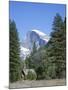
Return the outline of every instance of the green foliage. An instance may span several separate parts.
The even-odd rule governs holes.
[[[19,53],[20,55],[19,44],[18,33],[16,27],[15,22],[10,20],[9,26],[10,38],[10,56],[9,60],[10,72],[9,70],[10,74],[10,78],[9,76],[10,82],[12,82],[16,81],[20,79],[21,69],[21,64],[20,59],[19,55],[20,57]]]
[[[34,59],[35,61],[34,55],[37,51],[36,46],[34,41],[33,46],[33,48],[31,53],[29,57],[27,57],[25,61],[26,63],[27,68],[35,68],[35,64],[33,63],[35,63]]]
[[[40,67],[36,68],[37,78],[38,79],[44,79],[45,78],[45,74],[44,70],[42,66],[38,66]]]
[[[32,71],[29,71],[27,77],[28,80],[36,80],[37,76],[35,72],[34,74]]]
[[[31,56],[26,59],[27,68],[31,68],[35,69],[35,70],[37,74],[37,79],[41,79],[45,78],[45,74],[44,76],[45,72],[44,74],[45,70],[45,52],[44,48],[42,48],[40,49],[34,53],[30,55]]]
[[[66,65],[65,64],[66,59],[65,58],[66,54],[65,56],[65,51],[66,45],[65,47],[66,41],[65,36],[66,36],[65,32],[64,23],[60,15],[58,14],[57,14],[54,19],[53,26],[53,32],[51,34],[51,38],[48,44],[49,45],[48,48],[47,52],[48,54],[48,58],[49,64],[50,62],[52,66],[55,65],[55,67],[54,71],[52,70],[54,72],[55,72],[55,75],[53,75],[57,78],[61,78],[62,76],[61,72],[64,70],[65,70]],[[48,71],[52,71],[50,70],[48,70]]]
[[[52,79],[56,78],[56,74],[55,76],[56,72],[56,70],[55,72],[56,68],[55,64],[51,64],[53,65],[49,65],[48,70],[47,68],[48,72],[47,70],[47,75]]]

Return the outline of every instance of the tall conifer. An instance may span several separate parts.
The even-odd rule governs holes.
[[[63,77],[62,72],[63,72],[65,68],[64,69],[65,65],[65,47],[66,49],[65,42],[66,44],[65,39],[66,41],[65,35],[66,37],[65,33],[65,29],[64,26],[65,28],[64,23],[60,15],[58,14],[57,13],[54,19],[53,26],[53,30],[51,34],[51,38],[48,45],[49,45],[48,48],[48,57],[49,61],[53,67],[54,64],[55,68],[54,66],[55,70],[54,68],[55,72],[55,77],[57,78],[59,78]]]
[[[9,57],[10,61],[9,59],[10,71],[9,70],[10,74],[10,78],[9,76],[10,82],[18,81],[16,80],[20,79],[20,74],[21,76],[20,72],[21,74],[20,69],[20,65],[21,65],[20,61],[20,57],[19,53],[20,55],[19,44],[18,32],[17,31],[15,22],[10,20],[9,25],[10,39],[10,47],[9,45],[10,49],[10,59]]]

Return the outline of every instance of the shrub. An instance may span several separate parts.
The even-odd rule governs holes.
[[[29,71],[27,77],[28,80],[36,80],[37,76],[35,72],[34,74],[32,71]]]

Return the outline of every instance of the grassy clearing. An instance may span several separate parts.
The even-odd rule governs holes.
[[[10,83],[9,87],[12,88],[26,88],[39,87],[44,87],[57,86],[61,86],[66,85],[66,80],[64,79],[55,79],[51,80],[35,80],[37,81],[33,80],[29,81],[31,80],[24,80],[18,81],[14,83]]]

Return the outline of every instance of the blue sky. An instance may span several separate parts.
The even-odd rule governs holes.
[[[65,16],[65,5],[63,4],[48,4],[44,3],[46,4],[38,3],[25,2],[11,1],[10,2],[9,9],[10,19],[15,21],[17,29],[19,33],[20,42],[21,41],[24,39],[27,32],[34,29],[38,29],[43,32],[47,34],[48,36],[52,30],[52,24],[54,17],[56,14],[57,13],[58,13],[62,16],[63,20]]]

